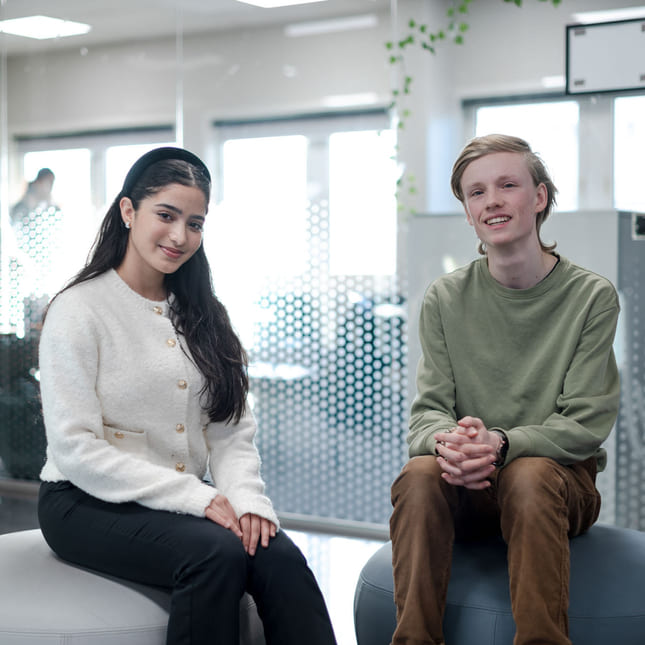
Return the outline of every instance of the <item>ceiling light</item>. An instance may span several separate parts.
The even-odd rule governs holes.
[[[0,21],[0,32],[20,36],[42,40],[84,34],[91,30],[91,26],[86,24],[39,15],[26,17]]]
[[[572,14],[572,18],[576,23],[587,24],[618,21],[633,19],[645,18],[645,7],[635,7],[583,12]]]
[[[352,16],[326,20],[321,20],[290,24],[285,27],[285,35],[289,37],[306,37],[314,35],[360,29],[373,28],[378,25],[378,17],[374,14],[365,14],[367,15]]]
[[[325,1],[327,0],[238,0],[236,1],[264,8],[274,8],[286,6],[291,6]]]

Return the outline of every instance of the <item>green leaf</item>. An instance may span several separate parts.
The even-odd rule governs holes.
[[[464,40],[462,35],[456,35],[454,39],[455,44],[461,45],[462,43],[463,45]]]
[[[416,23],[414,19],[410,19],[408,25],[410,29],[414,29],[416,27]]]
[[[465,33],[469,29],[469,25],[467,23],[463,23],[463,22],[459,24],[459,30],[461,33]]]
[[[386,49],[391,50],[393,47],[393,43],[390,41],[389,41],[385,43],[385,45]]]

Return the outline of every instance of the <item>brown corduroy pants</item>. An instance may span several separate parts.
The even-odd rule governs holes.
[[[600,508],[600,496],[595,486],[596,464],[595,459],[565,467],[551,459],[536,457],[518,458],[491,475],[492,486],[481,492],[447,484],[440,476],[441,470],[434,455],[410,458],[392,487],[393,512],[390,520],[397,627],[393,637],[392,645],[444,645],[442,626],[454,540],[474,540],[500,533],[508,546],[508,562],[511,604],[516,626],[515,645],[571,645],[568,635],[569,563],[569,538],[584,532],[596,521]]]

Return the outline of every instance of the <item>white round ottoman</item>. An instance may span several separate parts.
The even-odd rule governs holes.
[[[0,535],[0,644],[6,645],[165,645],[170,593],[163,589],[148,587],[101,575],[66,563],[57,558],[46,543],[39,529]],[[240,607],[240,645],[265,645],[263,629],[252,598],[245,594]],[[213,645],[217,644],[217,634],[213,634]]]

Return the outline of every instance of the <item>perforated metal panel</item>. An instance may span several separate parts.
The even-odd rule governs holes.
[[[639,217],[631,213],[619,213],[619,262],[618,285],[621,295],[624,346],[623,367],[621,374],[621,406],[616,428],[617,439],[616,444],[617,449],[615,482],[616,494],[616,520],[619,525],[645,530],[645,317],[645,236],[644,215]]]

